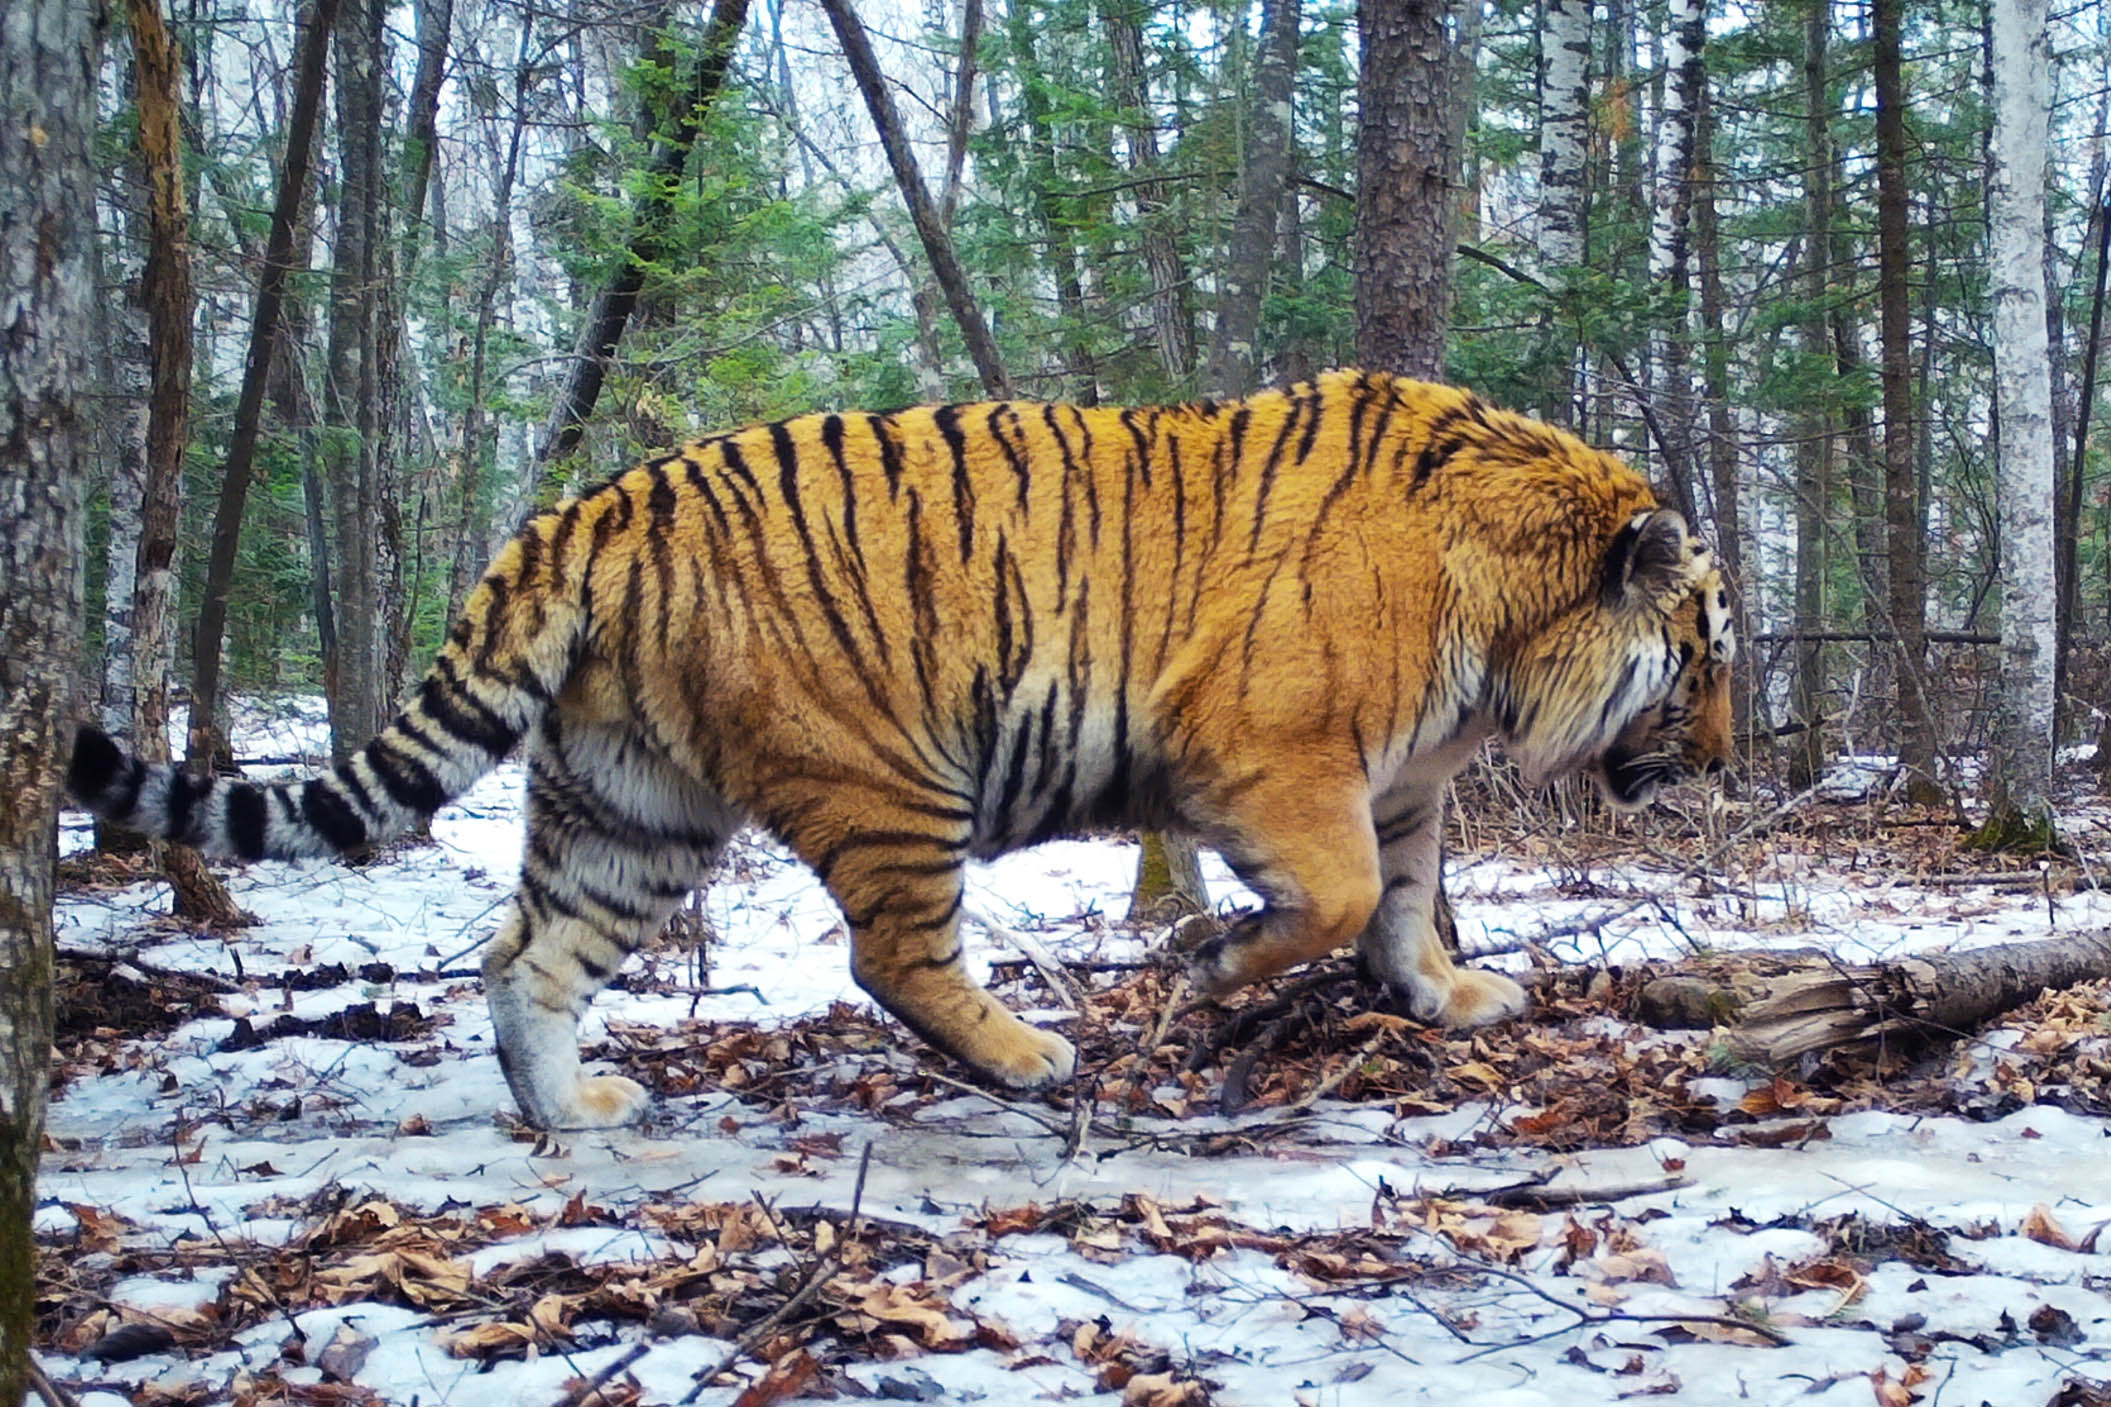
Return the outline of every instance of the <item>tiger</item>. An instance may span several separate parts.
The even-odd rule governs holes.
[[[1348,945],[1427,1022],[1469,1028],[1520,1014],[1528,998],[1508,976],[1456,966],[1433,926],[1444,787],[1490,737],[1536,782],[1587,772],[1615,807],[1637,808],[1668,781],[1721,770],[1729,758],[1730,596],[1708,546],[1621,460],[1465,391],[1374,372],[1343,371],[1247,398],[1132,409],[999,401],[874,413],[820,413],[706,437],[533,516],[495,555],[415,692],[387,728],[335,769],[265,785],[146,765],[92,726],[79,731],[67,774],[72,795],[105,819],[231,858],[347,856],[415,827],[525,742],[527,826],[519,884],[482,967],[500,1063],[525,1121],[546,1128],[611,1128],[640,1116],[648,1096],[631,1078],[582,1070],[576,1025],[591,999],[704,879],[736,830],[758,825],[814,871],[843,913],[855,982],[921,1039],[995,1085],[1031,1090],[1073,1078],[1074,1046],[1008,1011],[963,968],[963,867],[1052,837],[1127,828],[1179,829],[1218,851],[1260,901],[1188,956],[1195,989],[1217,997]]]

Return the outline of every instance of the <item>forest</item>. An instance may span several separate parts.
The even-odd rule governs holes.
[[[2111,6],[1974,0],[0,0],[0,792],[0,1323],[0,1403],[301,1404],[1064,1400],[1151,1407],[1400,1401],[2111,1404],[2111,1169],[2111,489],[2100,383],[2111,238]],[[672,448],[764,421],[977,400],[1107,407],[1224,403],[1348,367],[1456,385],[1619,456],[1712,547],[1734,620],[1728,767],[1629,813],[1486,746],[1443,792],[1435,919],[1450,954],[1523,984],[1526,1014],[1474,1030],[1433,1024],[1346,953],[1217,1000],[1198,997],[1184,964],[1269,892],[1178,831],[1065,838],[971,866],[956,906],[973,978],[1078,1049],[1076,1079],[1033,1093],[987,1085],[886,1017],[852,979],[846,911],[777,834],[745,831],[587,1012],[582,1056],[650,1094],[635,1127],[547,1130],[520,1104],[477,978],[523,866],[528,769],[508,760],[406,840],[335,864],[221,861],[93,818],[63,794],[75,726],[96,724],[152,762],[270,781],[345,762],[412,699],[486,567],[528,519]]]

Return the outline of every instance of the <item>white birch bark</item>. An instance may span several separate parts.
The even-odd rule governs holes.
[[[1649,269],[1652,297],[1661,300],[1666,314],[1651,336],[1651,374],[1664,440],[1665,467],[1683,512],[1695,512],[1691,447],[1694,439],[1691,377],[1688,366],[1692,179],[1699,87],[1703,80],[1704,0],[1667,0],[1662,49],[1664,76],[1657,126]]]
[[[1539,228],[1541,276],[1558,295],[1585,258],[1584,209],[1589,103],[1588,72],[1592,17],[1591,0],[1546,0],[1542,45],[1543,70]],[[1576,352],[1569,327],[1557,316],[1546,330],[1563,352],[1557,362],[1565,371],[1561,387],[1551,387],[1542,411],[1548,419],[1567,427],[1575,422],[1577,383]]]
[[[1988,183],[1996,402],[1999,420],[1998,512],[2003,650],[1992,742],[1992,772],[1997,810],[2048,816],[2053,737],[2055,653],[2054,488],[2050,373],[2045,305],[2044,169],[2047,153],[2050,60],[2047,37],[2047,0],[1994,0],[1991,8],[1993,125]]]
[[[1584,261],[1582,205],[1588,114],[1588,69],[1591,16],[1590,0],[1546,0],[1542,48],[1544,64],[1541,133],[1540,253],[1543,270],[1556,281]]]

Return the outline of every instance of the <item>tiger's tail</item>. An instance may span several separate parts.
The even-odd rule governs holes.
[[[538,516],[504,547],[467,599],[461,616],[412,699],[388,726],[349,759],[322,773],[271,783],[192,775],[170,765],[145,763],[96,727],[82,727],[76,738],[66,780],[72,795],[100,818],[221,857],[251,859],[342,855],[404,834],[491,770],[546,713],[574,667],[587,622],[578,581],[561,571],[561,554],[548,551],[553,513]]]

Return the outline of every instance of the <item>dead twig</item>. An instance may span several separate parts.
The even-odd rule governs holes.
[[[1780,1331],[1752,1321],[1719,1315],[1670,1313],[1648,1313],[1620,1310],[1591,1313],[1555,1296],[1524,1276],[1481,1262],[1465,1262],[1466,1267],[1476,1273],[1490,1275],[1516,1284],[1538,1298],[1576,1317],[1578,1323],[1522,1340],[1489,1345],[1461,1360],[1465,1361],[1514,1348],[1586,1326],[1613,1323],[1666,1323],[1703,1324],[1753,1333],[1779,1348],[1794,1342]]]
[[[48,1407],[79,1407],[78,1401],[63,1386],[52,1380],[32,1355],[28,1362],[28,1371],[31,1387]]]
[[[1068,1011],[1079,1011],[1085,999],[1084,988],[1065,968],[1061,960],[1035,937],[1002,924],[975,906],[967,906],[963,911],[965,917],[982,927],[987,934],[1021,952],[1035,969],[1058,1002]]]
[[[639,1343],[601,1369],[590,1378],[578,1384],[557,1401],[554,1407],[581,1407],[599,1396],[602,1388],[647,1354],[652,1346],[648,1343]]]

